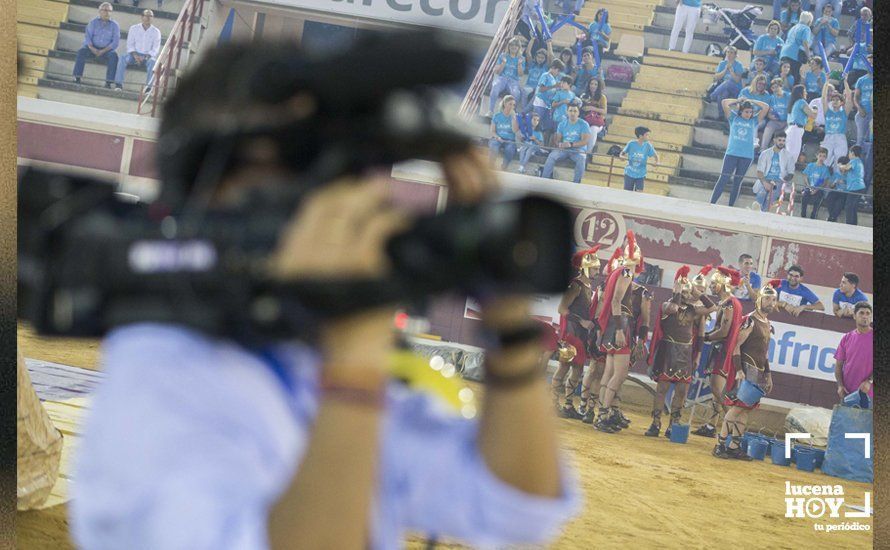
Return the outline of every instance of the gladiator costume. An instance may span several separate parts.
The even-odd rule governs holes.
[[[596,330],[584,328],[581,321],[591,321],[590,313],[593,302],[593,284],[589,277],[598,270],[600,263],[596,256],[599,246],[589,249],[580,251],[573,256],[572,264],[580,273],[570,282],[569,290],[576,290],[576,296],[568,306],[568,312],[561,316],[559,333],[560,349],[560,364],[569,366],[569,376],[554,376],[551,382],[551,391],[559,416],[580,419],[582,415],[574,409],[573,396],[580,379],[585,364],[595,346]],[[564,391],[565,405],[560,405],[560,395]],[[561,367],[560,374],[564,373]]]
[[[626,244],[607,278],[603,294],[603,308],[596,320],[602,332],[598,349],[607,356],[631,355],[633,349],[641,342],[645,342],[648,335],[648,327],[642,324],[642,310],[651,296],[646,288],[633,282],[633,277],[643,271],[643,256],[632,231],[628,231]],[[619,387],[602,387],[601,394],[602,404],[595,425],[598,430],[613,433],[629,426],[629,420],[611,402],[609,407],[605,407],[607,390],[613,392],[611,401],[616,400]],[[613,302],[619,281],[630,279],[629,283],[620,299],[620,314],[613,314]],[[617,340],[617,335],[620,331],[624,334],[625,343],[621,346]]]
[[[739,272],[733,269],[721,266],[712,274],[711,282],[730,295],[719,303],[714,328],[711,332],[706,333],[703,338],[703,343],[709,343],[711,347],[704,375],[727,377],[733,360],[731,356],[737,340],[743,317],[741,302],[730,293],[741,283]],[[699,427],[693,434],[709,437],[714,437],[716,421],[721,411],[722,395],[713,395],[711,403],[712,413],[708,423]],[[729,330],[725,337],[716,337],[726,318],[729,323]],[[711,421],[715,421],[712,426]]]
[[[660,419],[664,405],[664,398],[670,383],[681,384],[675,391],[679,391],[692,381],[694,344],[697,321],[702,317],[695,304],[689,303],[692,296],[692,282],[687,278],[690,270],[688,266],[683,266],[676,272],[674,293],[669,303],[660,305],[648,358],[650,376],[658,385],[652,416],[654,421],[645,435],[658,436],[661,424]],[[671,409],[671,424],[678,423],[681,415],[682,406],[677,406]],[[702,307],[711,308],[714,304],[703,294],[700,299]],[[670,435],[669,427],[666,436]]]
[[[769,384],[770,371],[768,359],[769,344],[772,328],[767,316],[770,310],[765,310],[761,305],[764,297],[778,298],[776,288],[782,283],[778,280],[773,280],[757,291],[756,310],[744,319],[742,327],[744,334],[732,356],[732,365],[728,373],[724,401],[724,405],[731,407],[724,420],[724,428],[720,438],[712,453],[715,457],[748,460],[752,458],[742,451],[739,441],[747,427],[747,411],[759,408],[759,402],[750,406],[736,398],[740,384],[737,375],[739,371],[743,372],[746,381],[759,385],[765,381]]]

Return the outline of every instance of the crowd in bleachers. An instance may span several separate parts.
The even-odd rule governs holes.
[[[757,177],[754,187],[760,209],[792,213],[796,165],[804,164],[801,215],[816,218],[824,200],[830,221],[837,221],[843,212],[847,224],[856,224],[858,205],[871,184],[871,132],[873,81],[871,73],[873,24],[871,10],[854,0],[845,3],[821,1],[814,6],[820,12],[814,17],[807,0],[777,0],[774,4],[774,16],[753,45],[751,66],[745,68],[738,59],[736,47],[726,47],[725,59],[718,65],[708,100],[718,103],[720,114],[729,122],[729,144],[711,202],[719,200],[725,185],[732,179],[729,204],[733,205],[738,197],[742,179],[752,162],[757,162]],[[848,31],[849,44],[839,41],[840,26],[834,10],[842,6],[860,7],[858,16]],[[847,122],[852,114],[855,125],[855,146],[849,148]],[[807,155],[802,148],[804,140],[820,142],[815,154]],[[832,61],[842,68],[831,69]]]
[[[735,46],[727,45],[705,100],[716,104],[719,118],[727,122],[728,144],[710,202],[715,203],[729,185],[729,205],[735,205],[751,164],[758,166],[756,181],[747,180],[758,199],[751,207],[793,215],[795,201],[801,202],[801,215],[816,218],[823,204],[827,207],[829,221],[836,221],[843,215],[847,223],[856,224],[858,206],[871,185],[873,79],[871,73],[873,23],[871,9],[861,0],[774,0],[772,20],[752,27],[751,62],[745,67]],[[551,178],[554,164],[565,158],[575,165],[573,181],[579,182],[597,141],[608,130],[607,101],[601,58],[610,48],[612,31],[606,9],[596,9],[594,20],[576,35],[576,43],[555,55],[551,39],[542,31],[544,22],[558,19],[544,8],[578,14],[585,1],[547,2],[527,0],[516,34],[498,59],[489,100],[492,162],[501,153],[505,170],[518,154],[520,173],[529,172],[529,160],[538,155],[546,158],[536,174]],[[625,189],[641,191],[648,158],[659,159],[648,139],[648,129],[641,126],[620,154],[630,162],[625,172]],[[675,50],[682,30],[687,32],[682,51],[688,51],[693,41],[688,31],[695,28],[701,13],[701,0],[679,0],[668,49]],[[840,12],[855,18],[845,35],[840,31]],[[804,143],[818,143],[816,148],[803,148]],[[847,142],[855,132],[855,148]]]
[[[128,29],[124,51],[119,55],[118,51],[121,40],[121,32],[119,24],[111,17],[114,9],[111,3],[105,2],[98,7],[98,15],[87,24],[82,47],[78,50],[73,72],[75,82],[81,85],[86,62],[94,58],[106,64],[105,88],[122,91],[126,70],[132,66],[142,66],[146,69],[145,92],[151,91],[153,76],[153,68],[160,52],[162,39],[160,30],[152,24],[154,13],[149,8],[142,11],[141,22],[133,25]],[[161,7],[163,0],[159,0],[157,5]],[[138,0],[134,0],[133,5],[138,6]]]

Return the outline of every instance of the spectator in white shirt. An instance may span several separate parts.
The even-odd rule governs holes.
[[[773,147],[767,149],[760,153],[757,166],[757,179],[754,185],[754,191],[762,211],[767,211],[774,197],[778,196],[778,186],[794,185],[791,183],[795,169],[794,157],[785,147],[786,137],[785,132],[781,131],[774,134],[773,139]]]
[[[150,89],[152,83],[153,69],[160,49],[161,39],[161,34],[159,29],[151,24],[154,16],[152,10],[146,8],[142,15],[142,22],[129,27],[127,38],[127,53],[119,59],[115,81],[116,90],[122,90],[125,73],[128,65],[144,65],[147,71],[146,80],[146,88]]]

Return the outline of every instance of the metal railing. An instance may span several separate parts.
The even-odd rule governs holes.
[[[187,0],[184,5],[158,57],[153,70],[153,76],[148,87],[142,89],[140,93],[137,110],[137,114],[147,114],[153,117],[157,115],[157,107],[165,100],[170,84],[170,79],[176,77],[181,61],[183,48],[191,42],[194,24],[202,18],[205,0]]]

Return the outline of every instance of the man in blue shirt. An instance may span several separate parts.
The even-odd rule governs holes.
[[[88,23],[82,47],[78,50],[73,72],[76,83],[80,83],[82,78],[85,64],[88,58],[93,57],[106,63],[106,69],[105,88],[111,88],[116,75],[118,60],[118,55],[115,51],[119,44],[120,36],[120,29],[118,23],[110,19],[113,8],[110,3],[104,2],[99,7],[99,15]]]
[[[787,269],[786,279],[782,280],[781,284],[778,290],[779,294],[778,298],[779,308],[787,312],[796,317],[805,311],[824,311],[824,306],[817,296],[807,287],[801,283],[804,274],[803,269],[798,265],[793,265]]]
[[[854,100],[854,104],[857,110],[855,117],[855,121],[857,133],[856,145],[861,146],[868,135],[869,127],[873,114],[873,88],[874,82],[872,73],[866,73],[857,80],[855,85]],[[871,63],[873,59],[870,53],[867,60]]]
[[[393,303],[311,322],[316,337],[273,341],[261,348],[172,324],[136,323],[115,329],[103,342],[103,381],[94,394],[79,446],[71,506],[72,532],[78,547],[120,549],[398,548],[406,530],[463,539],[471,545],[545,544],[580,507],[579,489],[570,469],[563,468],[541,363],[540,333],[528,315],[528,297],[492,296],[485,301],[482,326],[495,344],[485,352],[485,398],[478,411],[457,411],[440,397],[396,381],[392,367],[396,345]],[[344,176],[337,181],[309,188],[264,266],[268,282],[377,280],[388,275],[385,244],[406,226],[410,212],[388,202],[388,181],[370,176]],[[271,104],[264,88],[219,85],[223,82],[242,82],[258,68],[296,57],[293,45],[258,40],[212,48],[183,78],[165,105],[159,140],[211,128],[194,121],[211,121],[224,112],[230,128],[283,127],[293,118],[292,98],[314,97],[301,88]],[[285,182],[289,186],[306,185],[284,155],[277,139],[241,135],[236,150],[246,160],[222,171],[213,201],[224,208],[247,186]],[[469,205],[493,192],[485,183],[496,179],[469,149],[442,163],[451,196]],[[192,169],[171,167],[170,182],[190,182]]]
[[[824,198],[825,189],[830,177],[830,171],[826,163],[829,152],[825,147],[820,147],[817,156],[816,162],[812,162],[807,165],[803,172],[806,178],[807,185],[802,191],[801,217],[807,218],[808,207],[812,206],[812,212],[809,217],[813,220],[817,218],[818,211]]]
[[[760,288],[762,283],[760,275],[755,270],[755,260],[750,254],[744,253],[739,256],[739,271],[742,283],[732,291],[733,296],[741,300],[751,300],[757,296],[756,290]]]
[[[647,172],[647,166],[648,158],[654,157],[656,167],[659,162],[658,154],[649,140],[650,130],[646,127],[640,126],[635,128],[635,135],[637,139],[629,141],[620,154],[620,158],[628,160],[624,170],[624,189],[628,191],[643,191],[645,179]]]
[[[846,195],[844,203],[845,207],[845,223],[855,225],[858,223],[858,206],[861,196],[865,190],[864,173],[864,165],[861,159],[862,149],[859,145],[853,145],[849,151],[849,162],[841,164],[840,160],[837,167],[840,172],[844,174]]]
[[[854,315],[854,306],[859,302],[868,302],[867,296],[858,289],[859,279],[858,275],[851,272],[846,272],[842,277],[839,287],[834,293],[832,298],[834,315],[838,317],[847,317],[852,318]]]
[[[541,127],[542,131],[547,132],[551,131],[553,125],[550,109],[553,95],[558,87],[558,83],[557,76],[565,69],[565,65],[560,59],[556,59],[551,62],[549,70],[542,75],[537,84],[535,97],[533,101],[533,109],[539,116],[541,120]]]
[[[564,158],[568,158],[574,162],[574,183],[580,183],[585,168],[587,143],[590,138],[590,127],[587,122],[579,118],[580,109],[578,103],[576,102],[569,105],[567,109],[567,118],[558,126],[554,140],[558,147],[551,151],[545,162],[542,173],[543,178],[552,178],[556,162]]]

